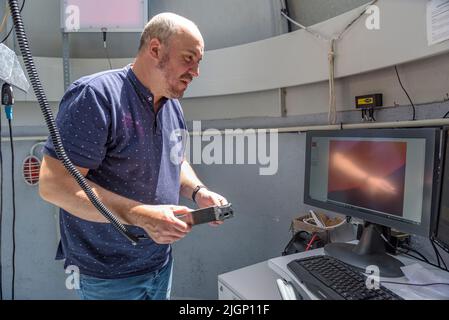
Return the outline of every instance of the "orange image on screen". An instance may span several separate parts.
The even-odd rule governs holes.
[[[329,146],[328,196],[328,200],[339,202],[355,206],[399,216],[403,215],[407,145],[406,142],[374,141],[357,141],[331,140]]]

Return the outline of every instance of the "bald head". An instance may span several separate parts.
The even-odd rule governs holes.
[[[167,45],[170,39],[173,35],[184,33],[189,33],[201,39],[202,39],[201,33],[196,25],[191,21],[179,15],[173,13],[165,12],[167,13],[162,13],[155,16],[148,22],[143,31],[141,35],[139,49],[140,52],[148,41],[155,38],[159,40],[162,44]]]

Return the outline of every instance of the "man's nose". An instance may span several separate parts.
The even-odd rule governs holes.
[[[192,76],[193,77],[198,77],[200,73],[199,68],[199,64],[195,64],[189,71],[189,72]]]

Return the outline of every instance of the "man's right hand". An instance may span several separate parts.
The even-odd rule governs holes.
[[[136,222],[135,225],[142,227],[155,242],[159,244],[170,244],[181,239],[187,235],[187,233],[191,231],[191,227],[176,217],[175,215],[180,215],[191,211],[193,210],[183,206],[169,205],[140,205],[132,209],[131,215]]]

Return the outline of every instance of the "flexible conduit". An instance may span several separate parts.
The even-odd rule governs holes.
[[[69,159],[63,147],[62,141],[58,130],[50,107],[38,75],[29,46],[17,0],[8,0],[9,5],[15,28],[17,39],[27,72],[42,113],[58,158],[70,174],[76,181],[83,190],[89,199],[98,211],[123,235],[127,238],[135,245],[141,237],[137,237],[129,232],[126,228],[111,211],[109,211],[106,207],[94,193],[84,177],[76,168]]]

